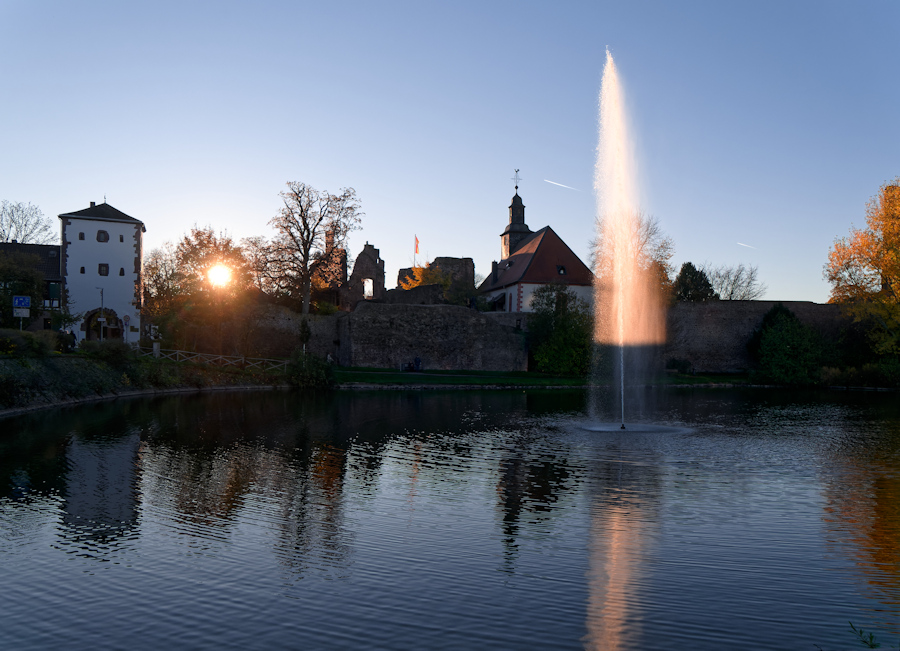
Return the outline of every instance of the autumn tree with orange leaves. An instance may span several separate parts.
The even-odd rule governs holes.
[[[867,325],[874,350],[881,355],[900,355],[900,176],[881,186],[878,193],[866,203],[866,228],[852,228],[849,236],[837,239],[829,253],[829,259],[824,269],[824,275],[832,287],[830,302],[844,304],[854,320]]]

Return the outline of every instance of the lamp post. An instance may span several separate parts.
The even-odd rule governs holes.
[[[102,344],[103,338],[103,329],[105,321],[104,302],[104,289],[101,287],[95,287],[100,291],[101,303],[100,314],[102,315],[97,319],[100,324],[99,331],[100,329],[100,341]]]

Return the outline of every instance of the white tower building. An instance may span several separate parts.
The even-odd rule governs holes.
[[[78,339],[118,339],[136,345],[140,336],[141,283],[142,275],[142,235],[146,230],[142,222],[125,214],[106,203],[97,205],[92,201],[89,208],[60,215],[62,236],[61,266],[63,280],[70,312],[82,314],[83,320],[73,328]]]

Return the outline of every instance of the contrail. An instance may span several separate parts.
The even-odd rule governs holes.
[[[581,191],[577,189],[563,184],[558,183],[545,179],[544,180],[544,181],[558,186],[577,191]]]
[[[742,243],[738,242],[736,243],[739,245],[747,248],[756,249],[756,247]]]

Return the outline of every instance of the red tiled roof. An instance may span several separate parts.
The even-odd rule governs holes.
[[[551,228],[547,226],[525,238],[508,258],[499,262],[496,282],[492,282],[492,275],[488,276],[478,289],[483,292],[506,287],[517,283],[542,284],[561,282],[566,284],[590,286],[593,281],[593,274],[588,268]]]

